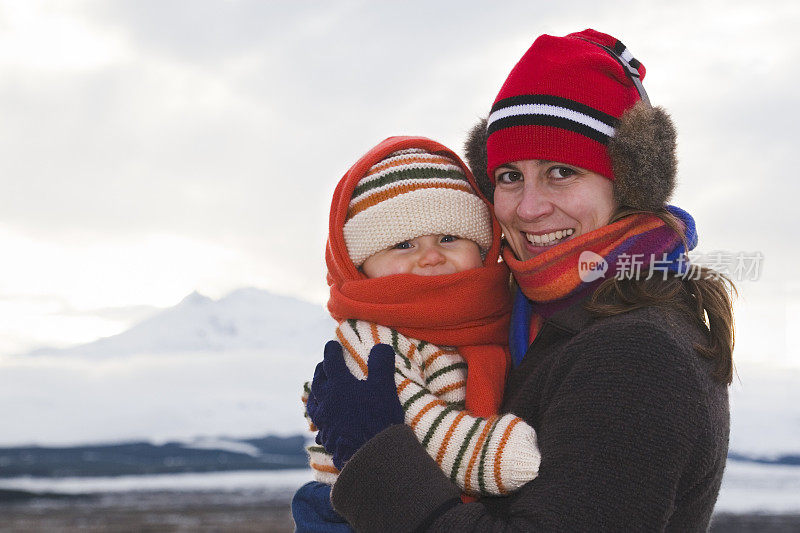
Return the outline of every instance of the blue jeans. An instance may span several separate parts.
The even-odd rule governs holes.
[[[331,486],[320,482],[312,481],[299,488],[293,498],[291,507],[297,533],[354,533],[354,531],[341,516],[336,513],[332,507],[330,496]]]

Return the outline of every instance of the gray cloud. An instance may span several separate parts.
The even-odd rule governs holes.
[[[539,32],[562,33],[591,26],[622,35],[650,68],[648,83],[675,115],[680,134],[683,180],[676,200],[693,210],[711,247],[764,246],[779,258],[800,259],[791,245],[793,204],[799,190],[791,171],[796,142],[797,114],[792,105],[798,47],[789,36],[800,19],[792,3],[774,3],[762,17],[748,4],[675,2],[666,7],[654,2],[625,3],[624,15],[586,1],[564,5],[509,2],[498,8],[481,2],[388,4],[360,2],[314,5],[294,2],[126,2],[90,2],[80,14],[89,27],[114,34],[126,44],[123,56],[99,67],[58,71],[18,67],[5,71],[0,83],[0,183],[8,193],[0,196],[4,224],[51,240],[82,232],[100,240],[154,233],[172,233],[226,244],[265,264],[273,263],[321,286],[321,261],[330,192],[338,178],[363,151],[390,134],[421,133],[460,149],[463,133],[489,106],[508,70]],[[730,48],[737,45],[750,50],[740,62]],[[773,66],[768,59],[777,52],[785,61]],[[736,25],[749,33],[738,36]]]

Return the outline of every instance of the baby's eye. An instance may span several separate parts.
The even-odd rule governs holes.
[[[401,242],[396,244],[391,248],[396,249],[408,249],[411,247],[411,243],[408,241],[403,241]]]
[[[524,178],[521,172],[509,170],[506,170],[495,174],[495,179],[498,184],[508,184],[520,181]]]
[[[460,238],[459,237],[452,235],[445,235],[440,238],[440,242],[443,243],[448,243],[456,241]]]
[[[567,178],[577,174],[576,170],[572,168],[563,166],[556,166],[549,169],[548,173],[548,177],[552,179],[558,180]]]

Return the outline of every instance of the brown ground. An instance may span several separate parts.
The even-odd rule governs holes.
[[[179,493],[165,492],[115,495],[67,500],[43,500],[0,504],[0,531],[89,532],[216,532],[220,531],[243,532],[293,532],[293,524],[286,498],[277,501],[255,494]]]
[[[258,493],[210,493],[141,492],[68,499],[42,499],[0,503],[0,531],[26,532],[31,531],[62,532],[224,532],[292,532],[293,527],[286,495]],[[780,533],[800,531],[800,515],[741,515],[719,514],[714,517],[710,531],[714,533]]]

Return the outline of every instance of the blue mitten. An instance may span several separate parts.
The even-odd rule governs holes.
[[[333,464],[341,470],[346,462],[361,446],[378,433],[393,424],[404,423],[403,410],[397,395],[394,377],[395,367],[395,354],[393,348],[385,344],[377,344],[371,349],[368,361],[367,380],[358,380],[346,366],[341,345],[333,340],[325,345],[324,361],[317,366],[307,406],[307,413],[318,429],[317,442],[326,448],[333,456]]]

